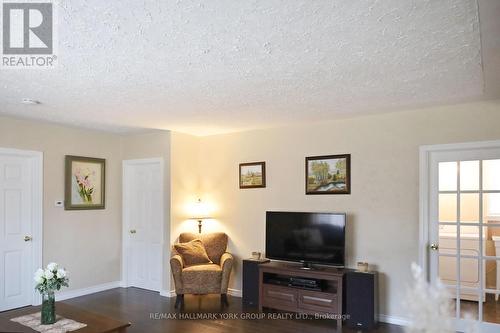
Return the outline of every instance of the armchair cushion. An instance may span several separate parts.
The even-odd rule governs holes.
[[[174,245],[176,252],[180,255],[185,266],[189,266],[203,264],[212,264],[212,262],[208,256],[204,246],[200,239],[195,239],[186,243],[179,243]]]
[[[182,275],[183,285],[188,287],[189,292],[197,294],[214,293],[219,293],[222,279],[222,271],[220,266],[216,264],[206,264],[204,265],[198,265],[187,267],[182,270]]]
[[[195,239],[201,239],[202,242],[206,250],[208,256],[212,262],[216,264],[220,264],[221,260],[221,256],[226,252],[228,241],[228,237],[225,233],[219,232],[199,235],[201,234],[188,233],[184,233],[180,234],[179,238],[179,242],[183,243],[191,241]]]

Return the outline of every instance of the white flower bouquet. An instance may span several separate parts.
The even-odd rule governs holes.
[[[57,263],[49,263],[46,269],[38,269],[35,273],[34,279],[36,283],[35,289],[37,289],[41,294],[48,292],[59,290],[64,286],[67,287],[69,286],[69,281],[66,270],[62,268],[59,268]]]
[[[42,325],[48,325],[56,323],[55,302],[55,291],[60,290],[62,286],[69,287],[69,281],[66,270],[58,267],[58,264],[54,263],[49,263],[46,269],[38,269],[35,273],[34,279],[36,283],[35,289],[41,293],[42,297],[41,322]]]

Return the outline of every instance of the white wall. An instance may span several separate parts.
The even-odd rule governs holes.
[[[212,214],[218,219],[213,228],[226,231],[231,239],[230,250],[238,257],[230,288],[241,289],[241,259],[249,257],[252,251],[265,249],[265,211],[270,210],[313,211],[335,211],[348,213],[347,248],[348,265],[353,268],[357,261],[366,261],[377,267],[380,273],[381,313],[394,316],[405,316],[401,306],[406,287],[410,282],[410,263],[418,259],[418,149],[420,145],[495,139],[500,139],[500,101],[426,109],[370,116],[312,124],[204,137],[200,141],[199,174],[200,192],[203,199],[213,203],[216,208]],[[351,153],[352,175],[352,195],[305,195],[304,158],[308,156]],[[238,189],[238,163],[266,160],[267,187],[263,189]]]
[[[170,292],[171,277],[169,265],[170,251],[170,232],[171,228],[170,223],[170,195],[171,191],[170,182],[171,134],[169,131],[155,131],[151,133],[125,136],[122,139],[122,160],[153,158],[162,158],[164,163],[164,168],[163,172],[164,182],[163,186],[164,194],[164,238],[163,259],[164,265],[163,269],[162,294]]]
[[[199,158],[199,151],[201,138],[186,134],[176,132],[172,132],[171,143],[172,158],[171,159],[171,242],[174,243],[181,232],[198,232],[197,221],[190,220],[190,206],[200,197],[199,182],[201,176],[199,172],[200,163]],[[172,289],[174,289],[173,282]]]
[[[87,287],[120,280],[121,236],[121,137],[96,131],[82,130],[39,122],[0,117],[0,147],[42,151],[44,160],[43,185],[43,259],[44,265],[51,261],[58,262],[70,272],[70,290]],[[64,164],[65,155],[77,155],[102,158],[106,158],[106,210],[65,211],[63,207],[54,207],[55,200],[64,200]]]
[[[0,117],[0,147],[44,151],[44,263],[55,260],[67,267],[72,274],[71,290],[119,280],[121,253],[121,159],[157,157],[163,154],[171,180],[170,215],[172,221],[170,229],[172,242],[182,231],[196,231],[196,222],[189,220],[187,206],[199,197],[212,205],[215,220],[204,223],[204,231],[222,230],[229,234],[231,251],[237,259],[230,287],[241,290],[241,260],[255,250],[264,251],[266,210],[345,211],[349,216],[347,254],[350,267],[360,260],[371,262],[380,272],[381,313],[396,316],[405,316],[401,304],[405,288],[410,281],[409,266],[418,256],[418,147],[422,145],[495,139],[500,139],[500,101],[494,101],[370,116],[298,126],[253,131],[197,138],[180,133],[143,135],[133,138],[36,122]],[[66,154],[107,158],[107,188],[106,209],[99,211],[65,211],[52,204],[64,196],[64,158]],[[352,158],[352,195],[308,196],[304,194],[304,158],[308,156],[350,153]],[[239,190],[238,185],[238,163],[266,160],[267,188]]]
[[[45,265],[51,261],[58,262],[70,271],[70,287],[64,291],[76,290],[121,280],[122,202],[121,182],[122,178],[122,159],[163,157],[165,164],[165,260],[168,260],[170,244],[170,189],[169,185],[170,165],[170,131],[157,131],[147,134],[125,136],[19,119],[0,117],[0,147],[42,151],[44,156],[43,195],[43,261]],[[54,206],[55,200],[64,200],[64,155],[77,155],[102,158],[106,158],[106,208],[102,210],[65,211],[64,208]],[[169,290],[170,280],[170,272],[166,264],[163,287]]]

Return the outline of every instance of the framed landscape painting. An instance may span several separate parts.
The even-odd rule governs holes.
[[[350,194],[350,154],[345,154],[343,155],[332,155],[324,156],[306,157],[305,167],[306,175],[306,194]]]
[[[239,165],[239,185],[240,189],[253,188],[262,188],[266,187],[266,183],[265,162],[254,162],[250,163],[243,163]]]
[[[105,209],[105,159],[76,156],[71,156],[67,155],[65,159],[65,210]]]

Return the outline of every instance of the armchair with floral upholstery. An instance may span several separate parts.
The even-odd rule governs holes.
[[[186,266],[181,256],[173,248],[170,263],[175,285],[176,299],[175,308],[184,305],[184,294],[221,294],[221,304],[227,305],[227,293],[230,275],[233,263],[233,257],[230,253],[226,252],[228,241],[228,236],[224,233],[219,232],[206,234],[182,233],[179,237],[179,243],[186,243],[196,239],[200,239],[204,246],[207,254],[212,263],[196,265]]]

